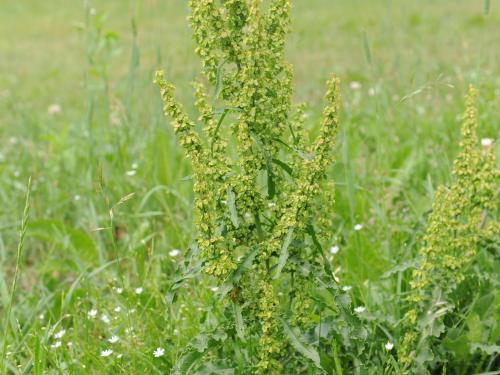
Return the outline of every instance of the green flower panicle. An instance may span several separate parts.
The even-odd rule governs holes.
[[[289,295],[289,282],[282,282],[294,277],[298,286],[309,283],[293,262],[287,262],[291,253],[295,262],[315,264],[319,262],[306,239],[306,229],[314,226],[317,213],[313,212],[322,186],[334,186],[325,183],[327,167],[333,162],[331,152],[337,134],[339,121],[339,80],[334,75],[327,84],[326,104],[318,138],[310,145],[304,125],[305,105],[292,106],[293,70],[284,58],[285,38],[290,28],[290,0],[231,0],[192,0],[188,2],[192,12],[189,18],[204,77],[194,84],[196,106],[203,133],[199,135],[194,124],[174,97],[174,87],[165,81],[162,71],[157,73],[155,81],[159,85],[165,113],[170,119],[179,143],[184,149],[193,171],[195,200],[194,204],[197,241],[205,272],[225,285],[239,275],[229,294],[231,302],[241,305],[243,318],[250,337],[258,337],[259,346],[255,368],[258,373],[267,374],[282,373],[281,359],[291,347],[283,339],[281,319],[286,318],[278,294]],[[237,260],[255,252],[248,273],[249,263],[243,270]],[[304,299],[304,306],[311,307],[304,287],[299,297]],[[305,322],[299,315],[290,319],[300,325]],[[327,226],[330,221],[324,217],[318,228]],[[331,215],[331,206],[326,212]]]
[[[479,148],[476,131],[477,127],[476,89],[471,85],[466,99],[466,104],[461,131],[460,151],[453,165],[454,183],[448,188],[441,186],[436,192],[431,212],[423,239],[423,245],[419,252],[422,264],[414,270],[410,284],[411,290],[408,300],[413,306],[405,315],[406,330],[399,352],[400,362],[408,367],[414,362],[420,346],[424,343],[427,336],[419,322],[419,318],[438,304],[452,303],[452,293],[467,276],[466,268],[473,260],[480,248],[481,242],[495,239],[495,228],[498,229],[498,222],[494,216],[497,210],[498,202],[496,198],[496,191],[498,184],[499,171],[496,166],[494,147]],[[444,314],[439,317],[442,322]]]

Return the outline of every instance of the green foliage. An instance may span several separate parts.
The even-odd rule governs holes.
[[[282,325],[278,322],[281,316],[307,315],[308,297],[306,290],[297,293],[302,306],[289,302],[292,311],[279,301],[278,294],[289,295],[306,283],[317,270],[304,274],[300,268],[317,268],[318,256],[312,241],[308,241],[307,228],[314,228],[313,208],[328,165],[332,162],[331,151],[338,127],[339,83],[335,76],[329,81],[320,133],[312,146],[304,140],[302,106],[292,111],[292,72],[284,57],[285,36],[288,30],[290,2],[286,0],[270,1],[265,10],[260,1],[235,0],[218,3],[212,0],[190,2],[192,13],[190,20],[206,80],[213,87],[213,95],[209,96],[203,82],[196,83],[196,104],[204,133],[202,138],[195,130],[196,126],[175,99],[173,86],[165,81],[162,72],[158,72],[155,80],[161,90],[165,113],[171,118],[175,132],[191,163],[194,175],[197,242],[205,272],[218,278],[220,285],[232,279],[229,296],[241,311],[244,325],[249,328],[245,335],[258,337],[257,370],[261,373],[281,373],[283,359],[289,355],[288,345],[278,338],[282,335]],[[232,273],[241,271],[237,258],[253,253],[250,266],[245,262],[245,269],[253,269],[236,279]],[[236,157],[228,149],[228,143],[234,145]]]
[[[411,290],[408,299],[412,306],[405,316],[406,331],[398,354],[401,364],[406,367],[410,366],[422,370],[430,362],[435,361],[431,338],[443,336],[448,327],[445,326],[445,318],[453,310],[470,304],[469,296],[456,292],[460,285],[465,283],[470,289],[475,283],[470,281],[475,275],[470,270],[475,259],[486,256],[488,252],[498,250],[500,225],[496,217],[498,206],[497,190],[500,173],[496,166],[494,150],[488,142],[480,149],[476,133],[477,126],[476,89],[470,85],[461,132],[460,151],[453,168],[454,183],[448,188],[441,186],[437,191],[419,254],[421,258],[420,265],[413,272],[410,284]],[[470,311],[465,323],[469,327],[468,342],[482,344],[484,340],[494,346],[496,341],[488,341],[488,335],[482,337],[479,316]],[[486,280],[487,288],[493,288],[496,284]]]

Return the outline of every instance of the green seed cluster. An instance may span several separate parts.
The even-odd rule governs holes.
[[[497,210],[496,192],[499,174],[496,164],[494,149],[489,146],[480,150],[476,133],[477,123],[477,110],[475,105],[476,89],[471,85],[466,100],[466,105],[461,132],[460,152],[454,163],[453,174],[455,181],[450,188],[440,187],[436,193],[423,241],[424,245],[420,250],[422,261],[420,267],[413,272],[409,300],[414,307],[406,314],[407,331],[404,337],[399,354],[401,362],[405,365],[410,365],[414,359],[416,346],[422,336],[420,318],[434,308],[436,294],[441,301],[445,301],[466,276],[465,268],[472,260],[483,242],[495,240],[499,232],[499,224],[494,215]]]
[[[195,132],[195,125],[175,99],[173,86],[166,82],[161,72],[157,73],[155,81],[160,87],[165,112],[171,119],[176,134],[192,165],[194,182],[197,240],[207,273],[217,278],[221,284],[225,283],[239,266],[238,258],[257,249],[252,265],[252,272],[239,279],[230,295],[235,303],[240,303],[249,335],[259,336],[258,372],[268,374],[281,373],[280,359],[286,347],[281,336],[279,289],[288,284],[281,281],[296,271],[297,265],[286,261],[289,253],[302,263],[317,262],[317,255],[306,240],[306,227],[314,224],[313,208],[328,166],[332,163],[331,150],[337,133],[339,105],[339,79],[332,77],[327,86],[326,102],[319,137],[310,145],[303,126],[305,106],[292,107],[292,68],[284,59],[285,37],[289,29],[290,0],[284,0],[236,0],[190,0],[192,12],[190,17],[197,53],[201,60],[204,78],[195,84],[196,104],[204,135]],[[209,94],[206,87],[211,87],[214,92]],[[323,219],[322,228],[330,222]],[[241,297],[235,297],[240,289]]]

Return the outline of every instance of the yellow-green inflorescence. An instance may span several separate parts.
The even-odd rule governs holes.
[[[248,332],[259,335],[258,372],[269,374],[282,372],[280,358],[286,345],[281,337],[280,308],[277,291],[285,284],[279,281],[295,271],[295,267],[286,262],[288,253],[294,255],[301,262],[317,262],[317,255],[303,244],[295,247],[293,240],[304,240],[306,227],[314,224],[313,208],[317,196],[321,193],[327,167],[332,163],[331,150],[337,133],[339,104],[339,81],[335,76],[328,81],[325,108],[318,138],[310,145],[303,125],[305,106],[292,107],[292,68],[284,59],[285,37],[289,29],[290,0],[190,0],[192,13],[190,17],[197,53],[201,60],[204,78],[195,84],[197,108],[204,135],[197,134],[196,127],[174,97],[174,87],[164,79],[162,72],[158,72],[155,81],[160,87],[165,113],[171,118],[175,132],[191,163],[194,181],[197,240],[206,273],[217,278],[222,285],[237,268],[239,257],[257,248],[251,271],[234,286],[248,299],[242,312],[248,327],[258,327],[258,332]],[[319,226],[329,225],[328,219]],[[318,227],[318,237],[323,232]]]
[[[423,241],[423,246],[419,252],[423,263],[413,271],[409,301],[413,307],[405,316],[406,332],[403,337],[399,354],[400,362],[405,366],[412,366],[419,349],[426,337],[421,323],[423,314],[428,314],[433,309],[442,309],[437,318],[441,320],[448,309],[443,309],[453,291],[466,277],[466,268],[471,262],[483,242],[494,240],[498,235],[500,227],[495,217],[498,206],[496,192],[500,175],[496,165],[494,148],[491,146],[479,147],[476,131],[477,126],[476,89],[471,85],[466,100],[466,105],[461,132],[460,152],[453,166],[454,183],[448,188],[442,186],[437,190]]]

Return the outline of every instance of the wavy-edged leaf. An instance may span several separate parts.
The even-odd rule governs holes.
[[[284,319],[280,319],[283,326],[284,332],[288,338],[295,349],[305,357],[309,359],[314,363],[316,367],[321,369],[322,367],[320,363],[320,357],[317,351],[312,347],[304,342],[294,331],[288,324]]]

